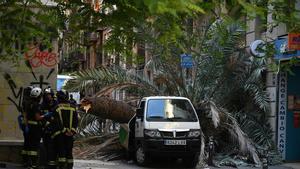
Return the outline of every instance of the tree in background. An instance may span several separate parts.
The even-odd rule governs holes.
[[[80,31],[87,32],[94,32],[100,27],[108,27],[112,29],[111,36],[106,46],[108,50],[128,55],[132,55],[131,51],[132,45],[144,38],[139,30],[143,30],[145,26],[150,26],[156,32],[160,32],[157,39],[162,43],[166,44],[170,41],[174,41],[183,34],[182,23],[179,21],[184,17],[196,18],[200,15],[215,15],[215,17],[221,17],[225,14],[235,19],[239,19],[243,16],[260,16],[266,19],[267,12],[272,12],[274,21],[269,27],[273,27],[280,23],[286,23],[291,31],[298,30],[299,26],[298,10],[295,9],[294,5],[287,0],[281,1],[276,1],[258,0],[254,1],[238,0],[229,0],[223,1],[215,0],[211,1],[193,0],[180,0],[176,1],[168,0],[159,1],[141,0],[126,0],[122,1],[112,0],[97,0],[93,1],[87,0],[74,0],[70,1],[64,0],[56,0],[44,2],[40,0],[5,0],[0,2],[0,17],[1,21],[0,26],[0,50],[1,60],[9,60],[16,62],[27,49],[25,44],[33,40],[37,39],[45,45],[50,46],[50,40],[59,37],[82,46],[87,45],[81,43],[80,38],[81,38]]]

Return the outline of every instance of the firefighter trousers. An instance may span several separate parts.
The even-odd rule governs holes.
[[[73,145],[73,136],[67,136],[63,133],[56,136],[56,142],[55,140],[57,147],[58,145],[58,156],[59,168],[62,169],[64,168],[71,169],[73,168],[73,157],[72,153]]]
[[[23,136],[24,140],[23,149],[21,153],[23,162],[23,167],[27,168],[29,165],[28,150],[29,150],[28,137],[28,133],[25,133],[23,130]]]
[[[29,129],[27,136],[26,143],[25,143],[27,148],[27,152],[29,164],[29,168],[33,168],[33,169],[38,167],[38,153],[40,145],[41,135],[41,127],[39,124],[35,123],[34,124],[30,124],[28,125]]]
[[[43,138],[43,144],[44,144],[47,164],[47,168],[50,169],[56,169],[56,159],[57,155],[55,146],[54,139],[51,138],[51,134],[49,133],[44,133]]]

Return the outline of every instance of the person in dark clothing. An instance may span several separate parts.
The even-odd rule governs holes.
[[[23,162],[23,166],[26,168],[27,168],[29,164],[28,157],[28,151],[27,153],[28,145],[28,126],[26,118],[26,109],[27,109],[31,99],[30,96],[31,90],[34,88],[31,86],[27,86],[29,87],[24,88],[23,92],[22,107],[22,112],[18,117],[18,121],[19,127],[22,131],[23,133],[24,143],[23,148],[21,153]]]
[[[27,137],[25,140],[24,145],[25,145],[28,157],[28,162],[29,160],[28,167],[30,169],[34,169],[38,167],[38,153],[41,136],[42,131],[40,122],[45,118],[51,116],[51,113],[47,113],[43,115],[41,115],[41,111],[39,102],[40,102],[42,94],[42,90],[38,87],[35,87],[31,90],[30,95],[30,101],[26,107],[25,111],[26,113],[26,122],[25,122],[27,125],[25,130],[26,136]]]
[[[56,107],[54,113],[55,128],[55,132],[52,136],[55,140],[55,144],[57,145],[58,151],[58,156],[59,168],[61,169],[66,167],[68,169],[72,169],[73,167],[73,157],[72,153],[73,147],[73,137],[76,133],[76,129],[78,125],[78,115],[76,111],[76,107],[68,101],[68,94],[67,92],[62,90],[57,92],[58,105]]]
[[[45,155],[47,163],[48,169],[55,169],[56,167],[56,154],[57,154],[55,150],[54,140],[51,137],[51,136],[53,132],[54,118],[53,116],[49,116],[49,117],[44,119],[42,122],[43,135],[42,136],[43,140],[43,144],[45,148]],[[54,91],[49,87],[44,90],[43,101],[41,106],[42,114],[46,114],[48,112],[53,112],[57,104],[57,102],[54,98]]]
[[[72,94],[70,94],[70,99],[69,100],[70,104],[72,104],[76,106],[77,106],[77,104],[76,99],[75,101]]]

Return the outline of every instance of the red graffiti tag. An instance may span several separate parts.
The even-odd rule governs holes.
[[[29,61],[32,67],[35,68],[42,66],[51,67],[55,66],[57,63],[57,57],[55,53],[53,53],[45,51],[41,51],[37,48],[34,48],[25,53],[25,59]],[[29,54],[32,53],[34,54]]]

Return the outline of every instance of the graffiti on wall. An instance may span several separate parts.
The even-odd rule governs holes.
[[[20,87],[18,88],[15,82],[12,78],[10,74],[6,73],[5,72],[4,77],[8,84],[13,95],[13,98],[9,97],[7,97],[8,100],[13,103],[19,112],[21,112],[22,108],[21,106],[23,93],[23,87]]]
[[[50,82],[48,82],[49,78],[54,74],[52,73],[56,70],[53,67],[47,74],[46,76],[42,75],[39,76],[39,78],[36,78],[36,75],[33,71],[32,78],[33,79],[28,85],[24,84],[23,86],[17,86],[16,82],[11,74],[7,73],[4,73],[4,78],[7,82],[9,86],[10,90],[8,91],[12,93],[12,95],[7,97],[7,98],[14,106],[21,115],[23,108],[23,103],[26,99],[26,97],[24,97],[24,90],[27,86],[31,85],[32,86],[37,86],[43,89],[49,86],[50,86]],[[7,121],[1,121],[0,130],[0,134],[4,134],[6,133],[9,135],[13,132],[17,130],[17,120],[13,120]]]
[[[10,89],[13,95],[13,98],[9,97],[7,97],[8,100],[15,105],[15,106],[19,112],[22,112],[23,91],[24,88],[21,86],[22,87],[18,87],[13,79],[10,74],[6,73],[4,75],[5,80],[6,80],[10,87]],[[35,73],[33,72],[34,81],[30,82],[30,85],[33,86],[37,86],[43,89],[49,86],[50,84],[50,83],[46,81],[50,78],[53,73],[55,69],[53,67],[48,73],[45,79],[44,75],[40,75],[38,79],[36,77]]]
[[[48,73],[45,80],[45,77],[42,75],[40,75],[38,80],[36,77],[35,80],[36,81],[30,82],[30,85],[35,86],[37,86],[41,88],[42,89],[44,89],[44,87],[48,87],[50,84],[50,83],[46,81],[50,78],[53,73],[55,69],[53,67]]]
[[[55,53],[46,51],[39,51],[41,50],[37,47],[33,47],[27,52],[26,52],[24,56],[27,61],[29,61],[30,64],[32,68],[37,68],[42,66],[49,67],[54,67],[57,63],[57,55]]]
[[[31,86],[36,86],[41,88],[42,90],[51,85],[52,83],[51,79],[56,76],[55,71],[56,66],[57,62],[57,55],[54,53],[42,51],[37,48],[33,48],[24,54],[24,59],[25,65],[28,69],[30,73],[17,72],[15,73],[8,71],[3,73],[4,80],[9,87],[3,90],[5,93],[3,97],[11,104],[4,104],[0,105],[1,110],[0,115],[0,136],[5,138],[8,137],[19,138],[18,130],[17,117],[15,117],[18,113],[21,114],[23,110],[23,105],[25,100],[27,99],[26,94],[26,87]],[[21,79],[17,78],[21,75]],[[43,68],[41,69],[34,69],[36,68]],[[17,70],[23,70],[22,68]],[[19,83],[21,80],[21,84]],[[15,76],[18,75],[18,77]]]

